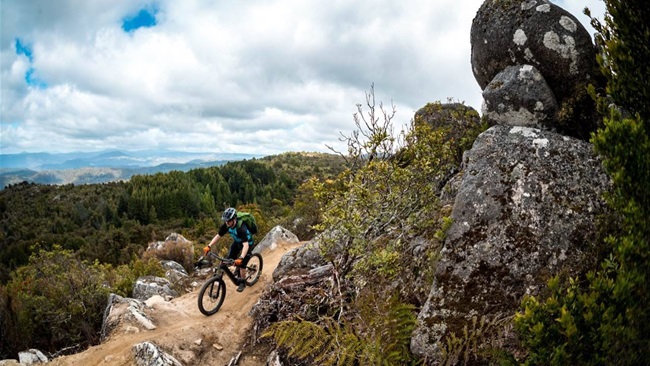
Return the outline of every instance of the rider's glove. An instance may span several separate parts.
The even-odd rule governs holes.
[[[205,246],[203,249],[204,256],[207,255],[210,250],[210,246]]]
[[[239,267],[240,266],[242,265],[243,259],[241,258],[239,258],[234,261],[234,265]]]

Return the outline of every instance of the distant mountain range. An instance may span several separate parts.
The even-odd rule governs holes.
[[[121,180],[128,180],[131,176],[139,174],[154,174],[160,172],[168,172],[173,170],[186,171],[197,168],[222,165],[230,161],[259,158],[264,155],[229,153],[194,153],[165,150],[148,150],[129,152],[110,150],[112,151],[61,153],[56,154],[41,153],[0,154],[0,190],[10,184],[16,184],[24,181],[43,184],[81,184],[102,183]]]

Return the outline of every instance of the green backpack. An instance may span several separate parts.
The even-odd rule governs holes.
[[[240,228],[242,223],[246,223],[246,225],[248,229],[251,234],[256,234],[258,230],[254,216],[251,213],[247,212],[237,212],[237,227]]]

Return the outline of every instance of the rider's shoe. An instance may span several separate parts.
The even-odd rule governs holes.
[[[243,280],[241,280],[239,285],[237,289],[237,292],[241,292],[245,289],[246,285],[245,281]]]

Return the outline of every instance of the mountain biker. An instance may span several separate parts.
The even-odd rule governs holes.
[[[245,288],[245,276],[244,269],[251,257],[250,249],[254,244],[254,239],[245,222],[244,222],[237,228],[237,212],[235,208],[230,207],[225,210],[222,215],[222,219],[223,223],[220,227],[218,232],[204,250],[206,254],[214,244],[223,236],[228,233],[232,236],[233,240],[226,258],[233,259],[235,265],[239,271],[240,282],[237,291],[242,292]]]

